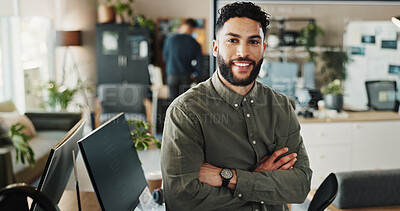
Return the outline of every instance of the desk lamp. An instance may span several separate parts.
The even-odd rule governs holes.
[[[68,55],[69,53],[72,60],[73,66],[73,71],[76,71],[77,80],[78,84],[82,82],[75,58],[73,54],[72,49],[71,47],[82,46],[82,31],[56,31],[56,46],[62,46],[66,47],[64,54],[63,68],[61,85],[66,85],[65,83],[66,71],[66,66]],[[84,99],[87,106],[89,106],[89,102],[87,97],[86,96],[85,91],[80,92],[82,93]]]
[[[82,46],[81,31],[57,31],[56,34],[56,46],[65,46],[66,48],[64,52],[63,70],[62,79],[62,83],[60,84],[64,84],[65,77],[66,71],[66,62],[68,54],[70,53],[74,64],[74,69],[76,65],[76,63],[70,48],[72,46]],[[78,72],[78,80],[80,79],[79,74]]]

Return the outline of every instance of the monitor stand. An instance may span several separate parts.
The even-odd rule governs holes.
[[[79,188],[78,175],[77,170],[76,159],[74,150],[72,150],[72,154],[74,170],[75,186],[77,198],[78,206],[78,210],[81,211],[81,207],[80,194]]]

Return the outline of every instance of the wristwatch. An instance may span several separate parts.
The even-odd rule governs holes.
[[[233,171],[230,169],[224,168],[220,171],[220,175],[222,179],[222,186],[220,187],[227,187],[229,183],[233,176]]]

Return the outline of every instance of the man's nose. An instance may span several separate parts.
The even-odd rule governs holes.
[[[248,47],[247,43],[242,43],[240,44],[239,44],[236,50],[236,56],[240,57],[244,57],[248,56],[249,52],[249,45]]]

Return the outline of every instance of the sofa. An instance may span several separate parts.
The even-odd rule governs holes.
[[[82,117],[81,113],[59,112],[28,112],[23,116],[30,120],[33,125],[35,132],[35,134],[28,142],[32,148],[35,154],[35,165],[32,169],[26,161],[24,165],[19,161],[17,164],[15,157],[15,149],[12,143],[4,143],[0,144],[0,188],[8,184],[16,182],[22,182],[31,184],[40,178],[44,168],[51,148],[57,144],[62,138]],[[7,109],[1,110],[2,103],[0,103],[0,115],[5,112],[14,112]]]

